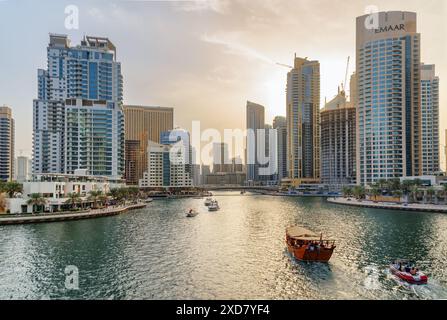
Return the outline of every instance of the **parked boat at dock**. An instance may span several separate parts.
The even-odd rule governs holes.
[[[297,260],[305,261],[328,262],[335,248],[335,240],[328,240],[324,239],[322,234],[319,235],[300,226],[291,226],[286,229],[286,242],[288,250]]]

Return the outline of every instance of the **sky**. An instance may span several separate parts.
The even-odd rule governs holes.
[[[274,117],[286,113],[285,88],[288,69],[276,63],[293,65],[293,55],[321,61],[321,108],[325,98],[330,99],[337,93],[337,87],[344,81],[347,57],[350,56],[349,75],[355,70],[355,17],[365,14],[366,7],[373,5],[381,11],[397,10],[418,12],[418,28],[422,41],[422,61],[428,64],[436,64],[436,71],[440,79],[440,118],[441,144],[445,143],[444,133],[447,128],[447,97],[443,94],[447,88],[447,41],[447,24],[442,23],[447,15],[447,4],[442,0],[263,0],[221,0],[165,1],[124,0],[118,1],[0,0],[0,104],[11,106],[16,123],[16,154],[32,155],[32,102],[37,96],[37,68],[46,68],[46,49],[50,33],[67,34],[75,46],[84,35],[106,36],[117,46],[117,60],[121,62],[124,81],[124,104],[175,107],[174,124],[189,130],[193,120],[200,120],[202,130],[208,128],[224,129],[245,128],[245,108],[247,100],[262,104],[266,109],[266,122],[271,123]],[[66,10],[67,5],[75,5],[79,10],[79,29],[65,28]],[[443,155],[440,162],[445,165]]]

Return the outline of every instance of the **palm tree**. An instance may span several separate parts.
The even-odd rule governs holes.
[[[32,212],[34,213],[37,212],[35,211],[40,212],[40,208],[46,204],[47,200],[39,193],[34,193],[30,195],[30,197],[27,202],[28,205],[32,205]]]
[[[423,184],[421,179],[417,178],[415,179],[414,179],[413,183],[415,184],[413,185],[420,186]]]
[[[374,201],[377,201],[377,196],[381,195],[381,194],[380,190],[376,187],[372,187],[369,192],[369,195],[373,197],[374,197]]]
[[[377,180],[377,186],[380,190],[382,193],[383,189],[387,188],[388,184],[388,181],[385,179],[382,178]]]
[[[364,198],[365,196],[365,190],[363,186],[355,186],[353,189],[353,193],[357,200],[360,200]]]
[[[20,183],[13,181],[9,181],[11,182],[4,183],[2,186],[3,191],[7,193],[10,199],[14,197],[16,193],[21,193],[23,189],[22,183],[21,185]]]
[[[89,192],[88,201],[91,201],[93,204],[93,208],[96,208],[96,205],[99,200],[99,198],[102,194],[102,191],[98,190],[93,190]]]
[[[127,187],[127,192],[128,196],[131,200],[136,201],[138,199],[139,195],[139,188],[135,187],[129,187],[128,189]]]
[[[103,206],[107,206],[108,198],[108,196],[106,194],[102,193],[98,196],[98,201],[101,205],[103,208]]]
[[[387,184],[388,190],[389,192],[393,193],[393,192],[401,189],[401,183],[399,178],[393,178],[389,180],[387,180]]]
[[[116,189],[111,189],[109,192],[109,194],[112,198],[113,199],[117,202],[118,202],[118,203],[122,201],[122,194],[119,188],[114,188]]]
[[[442,200],[444,193],[444,192],[441,188],[440,190],[436,190],[435,193],[434,198],[435,196],[435,204],[438,204],[439,202],[440,197]]]
[[[435,193],[435,189],[433,187],[429,187],[426,191],[427,199],[428,197],[430,201],[428,202],[432,202],[433,196]]]
[[[403,194],[404,193],[400,190],[394,190],[392,193],[392,194],[394,197],[399,198],[399,201],[402,201],[400,200]]]
[[[66,204],[70,204],[71,208],[74,209],[76,205],[77,204],[81,202],[83,202],[82,201],[81,197],[79,193],[73,192],[74,193],[70,193],[67,195],[67,199],[65,202]]]
[[[410,193],[411,193],[411,188],[414,184],[413,181],[409,180],[404,180],[401,184],[401,189],[403,193],[405,196],[406,202],[408,202],[408,198]]]
[[[342,189],[342,193],[344,197],[348,198],[348,197],[352,196],[352,188],[347,186],[344,186]]]
[[[420,192],[420,190],[416,184],[414,184],[411,188],[411,189],[410,193],[412,197],[414,202],[417,203],[418,201],[418,196]]]

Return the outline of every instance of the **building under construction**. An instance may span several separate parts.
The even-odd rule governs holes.
[[[343,185],[355,183],[356,177],[355,165],[356,163],[356,110],[355,105],[351,102],[347,102],[344,90],[338,92],[337,96],[327,103],[324,108],[320,113],[321,137],[321,183],[329,185]]]

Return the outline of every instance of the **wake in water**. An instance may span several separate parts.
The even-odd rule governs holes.
[[[403,298],[418,299],[424,300],[429,299],[447,299],[447,288],[443,287],[439,281],[434,278],[429,278],[428,283],[420,285],[412,284],[402,280],[397,277],[390,272],[389,269],[385,269],[384,272],[388,281],[391,282],[395,282],[392,291],[399,294],[399,296],[404,295]]]

